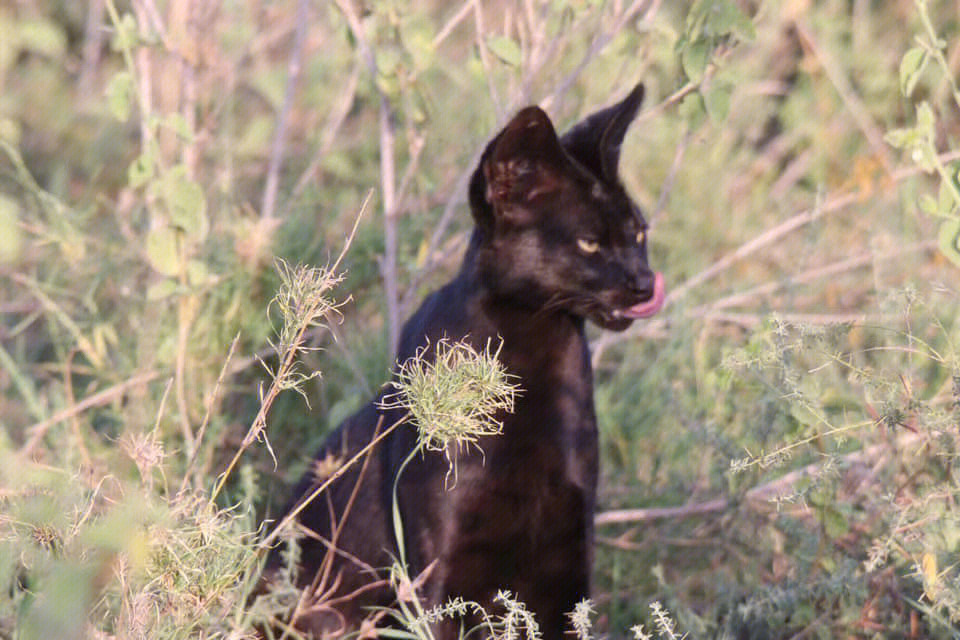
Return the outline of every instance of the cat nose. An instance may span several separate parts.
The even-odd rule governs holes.
[[[650,299],[655,294],[655,275],[647,269],[645,271],[631,278],[628,283],[628,287],[631,293],[643,300]]]

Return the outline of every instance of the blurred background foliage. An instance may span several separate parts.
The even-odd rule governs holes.
[[[600,631],[616,638],[650,617],[649,602],[660,600],[690,637],[955,637],[960,616],[960,522],[956,505],[960,408],[960,92],[960,3],[955,0],[554,0],[380,1],[15,0],[0,7],[0,637],[244,637],[263,613],[245,604],[255,579],[260,518],[278,506],[325,434],[387,379],[399,323],[456,268],[471,224],[465,203],[466,182],[484,144],[516,109],[533,102],[543,105],[562,129],[644,81],[647,103],[624,143],[622,178],[651,221],[651,263],[666,274],[669,296],[664,313],[621,334],[592,333],[603,463],[594,595]],[[307,333],[305,396],[282,392],[269,409],[265,444],[250,446],[214,501],[211,491],[261,408],[277,318],[268,305],[281,281],[273,260],[323,265],[335,259],[363,209],[334,294],[341,314]]]

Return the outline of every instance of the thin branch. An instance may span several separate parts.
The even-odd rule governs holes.
[[[172,53],[176,52],[173,44],[170,40],[162,18],[154,0],[134,0],[134,4],[137,8],[147,19],[156,32],[167,51]]]
[[[179,301],[177,310],[178,322],[178,329],[177,348],[175,360],[175,380],[177,401],[179,412],[179,423],[188,455],[192,455],[195,447],[195,441],[193,432],[190,422],[189,408],[186,391],[186,377],[188,349],[188,344],[191,328],[196,317],[199,301],[196,295],[183,296]],[[186,275],[181,268],[180,284],[186,285]]]
[[[394,147],[395,135],[392,111],[385,96],[381,95],[379,110],[381,184],[384,213],[384,255],[381,267],[383,276],[387,311],[389,346],[391,353],[396,349],[399,339],[399,324],[397,258],[397,239],[396,218],[397,214]]]
[[[104,22],[105,5],[104,0],[89,0],[84,30],[81,67],[78,83],[80,93],[85,99],[92,94],[96,72],[99,66],[105,31],[103,22]]]
[[[258,548],[267,548],[279,536],[289,523],[293,521],[305,508],[356,463],[362,458],[370,453],[374,447],[390,434],[398,427],[406,422],[408,416],[404,417],[394,423],[373,439],[342,465],[328,478],[303,499],[297,506],[284,516],[267,537],[259,543]]]
[[[159,372],[154,370],[138,374],[123,382],[110,387],[60,411],[49,418],[33,425],[26,430],[30,436],[19,452],[29,456],[51,427],[58,423],[80,414],[88,409],[106,404],[121,397],[130,389],[147,383],[158,377]]]
[[[441,29],[435,37],[431,44],[435,50],[449,35],[467,15],[476,4],[478,0],[466,0],[459,10],[455,13]]]
[[[649,217],[649,221],[652,225],[658,219],[665,209],[669,196],[672,191],[679,169],[692,136],[690,129],[687,128],[677,146],[674,157],[667,175],[664,180],[661,187],[657,202]]]
[[[712,312],[754,301],[761,296],[769,295],[783,288],[811,282],[822,278],[835,276],[868,266],[877,261],[888,261],[908,254],[935,249],[937,245],[936,241],[920,241],[894,250],[878,253],[871,251],[825,265],[819,266],[781,280],[774,280],[722,298],[695,308],[690,311],[689,316],[704,316]]]
[[[484,38],[485,32],[483,18],[482,8],[479,2],[472,2],[475,28],[475,43],[487,82],[489,94],[493,105],[497,120],[501,120],[505,117],[502,104],[496,86],[491,68],[490,56],[486,42]]]
[[[733,506],[729,500],[722,498],[676,507],[662,507],[642,509],[626,509],[605,511],[595,515],[594,524],[598,527],[607,525],[650,521],[662,519],[688,517],[723,511]],[[746,492],[745,497],[746,501],[758,504],[766,503],[794,485],[802,479],[815,474],[820,468],[822,463],[816,462],[787,473],[776,479],[757,486]],[[864,463],[878,456],[891,448],[891,443],[881,443],[840,457],[845,464],[855,464]],[[910,432],[899,437],[893,447],[898,450],[920,442],[925,434]]]
[[[321,163],[329,151],[345,121],[355,100],[360,74],[360,65],[356,65],[347,81],[341,98],[330,113],[327,123],[321,136],[320,143],[316,151],[292,190],[288,202],[295,201],[313,178]]]
[[[786,322],[800,324],[819,326],[825,326],[841,324],[854,324],[858,325],[880,323],[890,321],[894,316],[890,314],[868,314],[861,312],[813,313],[777,312],[779,318]],[[746,329],[753,329],[757,327],[768,317],[769,313],[742,313],[717,311],[704,313],[704,318],[713,322],[719,322],[737,325]]]
[[[824,204],[801,212],[750,240],[691,278],[671,292],[667,297],[666,305],[672,303],[683,297],[692,289],[715,277],[743,258],[775,242],[793,231],[806,225],[825,214],[836,212],[858,201],[860,197],[860,192],[855,190],[829,198]],[[897,182],[921,173],[922,169],[914,165],[896,170],[892,174],[892,179]],[[955,151],[941,156],[942,160],[948,162],[960,156],[960,152]]]
[[[182,494],[185,490],[192,471],[197,459],[209,421],[211,414],[222,384],[228,371],[228,366],[234,353],[241,334],[238,332],[234,338],[230,346],[225,360],[213,390],[209,397],[204,417],[197,434],[196,439],[195,446],[189,455],[187,464],[185,468],[183,478],[178,493]]]
[[[397,242],[396,219],[397,212],[396,189],[396,173],[394,151],[395,137],[393,113],[386,95],[378,89],[379,97],[379,108],[378,119],[380,138],[381,187],[384,213],[384,255],[381,267],[384,283],[388,321],[388,333],[391,351],[395,349],[399,338],[399,307],[397,277]],[[334,0],[346,19],[371,75],[375,80],[378,72],[375,57],[355,8],[349,0]]]
[[[288,74],[284,101],[278,117],[277,126],[271,149],[271,154],[261,208],[261,218],[269,220],[275,215],[275,208],[279,183],[279,176],[282,165],[286,140],[286,134],[292,105],[302,72],[302,59],[303,45],[308,19],[308,0],[298,0],[294,41],[288,64]]]
[[[828,52],[818,44],[811,31],[804,21],[796,19],[793,23],[798,35],[802,41],[818,61],[862,132],[887,173],[891,172],[892,163],[890,159],[889,148],[884,141],[882,132],[873,121],[872,117],[863,102],[855,92],[848,79]]]
[[[658,10],[662,0],[635,0],[632,4],[617,20],[614,26],[610,31],[597,34],[594,38],[586,52],[572,72],[560,82],[551,95],[551,100],[558,100],[568,91],[590,63],[619,33],[645,6],[649,4],[644,20],[651,21]]]

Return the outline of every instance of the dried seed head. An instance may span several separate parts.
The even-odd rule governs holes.
[[[380,404],[383,409],[403,408],[409,412],[418,429],[420,446],[431,451],[444,451],[452,461],[462,447],[476,444],[479,437],[501,433],[503,412],[512,412],[519,387],[510,381],[511,376],[497,358],[502,344],[494,351],[489,343],[481,352],[465,341],[453,342],[444,339],[418,350],[415,356],[401,364],[392,385],[397,391],[384,397]]]

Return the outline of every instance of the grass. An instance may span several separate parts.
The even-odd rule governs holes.
[[[649,99],[624,143],[621,174],[651,222],[650,262],[668,278],[665,312],[621,334],[591,333],[603,461],[592,611],[583,606],[575,620],[581,636],[639,637],[953,637],[958,619],[957,421],[960,410],[960,301],[957,248],[960,24],[950,2],[665,2],[445,3],[235,3],[216,7],[190,0],[73,3],[24,1],[0,10],[0,578],[0,637],[249,637],[257,621],[280,618],[297,604],[291,589],[250,606],[263,541],[262,516],[306,467],[323,435],[389,377],[397,326],[428,290],[453,273],[471,223],[464,210],[465,182],[488,136],[518,107],[539,101],[562,129],[642,79]],[[473,381],[497,375],[496,346],[470,354],[454,343],[434,365],[406,363],[395,400],[417,408],[427,447],[446,447],[450,424],[480,422],[483,437],[496,437],[495,413],[476,412]],[[484,399],[506,410],[515,391],[509,379]],[[473,362],[447,397],[444,367]],[[520,623],[493,620],[505,636]]]

